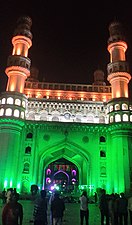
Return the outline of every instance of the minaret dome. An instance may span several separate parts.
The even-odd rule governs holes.
[[[125,55],[128,46],[127,45],[125,38],[123,27],[121,23],[117,22],[112,22],[109,27],[109,32],[110,36],[108,40],[108,48],[107,48],[110,54],[110,62],[107,67],[108,75],[108,81],[110,82],[112,89],[112,98],[128,97],[128,84],[131,78],[131,76],[129,73],[129,66],[126,60],[126,53]]]
[[[32,21],[30,17],[26,16],[22,16],[24,17],[20,17],[17,22],[16,28],[13,35],[12,42],[13,46],[12,55],[8,56],[7,67],[5,71],[8,77],[7,91],[13,91],[21,93],[25,92],[24,91],[25,80],[30,76],[30,69],[31,61],[28,57],[28,51],[29,49],[32,45],[32,34],[30,30],[32,25]]]
[[[115,22],[110,23],[108,30],[109,28],[109,32],[110,36],[108,40],[108,44],[122,40],[120,41],[126,41],[125,34],[124,36],[124,31],[123,27],[121,23],[117,21],[113,21]]]

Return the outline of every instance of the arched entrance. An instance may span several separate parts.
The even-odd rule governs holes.
[[[77,166],[75,164],[64,158],[61,158],[55,161],[54,161],[47,166],[45,170],[45,176],[44,187],[48,190],[59,189],[61,192],[66,193],[71,193],[71,192],[76,190],[78,186],[79,182],[79,174]]]
[[[90,158],[89,153],[85,151],[81,147],[81,146],[76,145],[73,143],[69,142],[65,143],[66,142],[60,142],[62,143],[57,143],[54,145],[50,146],[46,149],[41,150],[42,154],[41,152],[38,168],[38,173],[36,170],[36,180],[40,188],[45,186],[46,175],[45,172],[49,165],[58,160],[64,159],[67,160],[75,165],[78,171],[78,178],[77,178],[79,187],[80,186],[85,186],[85,188],[88,188],[91,183]],[[64,172],[63,175],[64,177]]]

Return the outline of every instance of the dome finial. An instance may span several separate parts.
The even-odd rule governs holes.
[[[108,40],[108,43],[116,42],[121,41],[125,41],[126,39],[124,33],[124,29],[122,23],[119,22],[116,17],[115,17],[113,21],[113,22],[110,23],[109,28],[109,32],[110,36]]]
[[[21,35],[23,35],[31,39],[32,39],[32,34],[30,30],[31,30],[32,23],[32,19],[28,16],[22,15],[24,16],[19,17],[17,21],[17,25],[15,30],[14,32],[14,36]]]

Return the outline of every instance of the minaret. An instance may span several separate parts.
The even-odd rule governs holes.
[[[132,143],[132,133],[131,129],[132,119],[131,106],[131,102],[128,95],[128,84],[131,78],[129,71],[128,63],[127,63],[125,54],[128,46],[127,45],[122,25],[118,22],[112,22],[109,27],[110,36],[108,40],[108,50],[110,54],[110,62],[107,67],[108,73],[108,81],[110,82],[112,90],[112,98],[107,104],[107,112],[109,127],[110,134],[109,138],[111,144],[108,144],[109,152],[111,157],[109,158],[107,162],[112,170],[111,175],[111,188],[113,185],[113,192],[118,192],[120,193],[125,191],[127,194],[130,190],[131,184],[130,176],[131,166],[131,159],[130,154]]]
[[[8,77],[8,80],[6,92],[1,93],[0,100],[0,123],[1,127],[0,138],[0,153],[1,157],[0,166],[1,172],[0,189],[12,187],[17,187],[20,192],[21,185],[20,187],[22,176],[22,167],[20,167],[19,160],[21,160],[23,156],[21,149],[23,144],[22,140],[23,128],[25,124],[25,116],[27,104],[27,98],[24,93],[24,89],[25,81],[30,75],[30,66],[31,62],[28,56],[28,51],[32,44],[32,35],[30,29],[32,24],[32,20],[28,17],[25,16],[18,19],[17,24],[17,28],[16,28],[12,39],[13,49],[12,55],[8,57],[7,67],[5,71]]]
[[[128,88],[128,84],[131,78],[131,76],[129,72],[129,68],[128,63],[126,60],[126,55],[125,55],[128,45],[127,47],[126,39],[124,35],[124,31],[121,23],[117,22],[112,22],[109,27],[109,30],[110,36],[108,40],[108,50],[110,54],[110,62],[107,66],[108,76],[108,78],[107,78],[111,85],[112,93],[112,99],[108,102],[107,107],[108,123],[113,123],[118,122],[116,123],[123,122],[128,122],[131,120],[129,108],[129,104]]]
[[[24,85],[25,81],[30,75],[30,66],[31,62],[29,58],[28,57],[28,51],[32,44],[32,35],[30,31],[31,26],[32,24],[32,20],[28,17],[20,17],[17,22],[17,26],[14,33],[12,40],[13,48],[12,55],[8,57],[7,67],[5,71],[8,77],[8,82],[6,91],[13,91],[21,93],[23,93],[24,89]]]
[[[108,73],[108,81],[110,82],[112,90],[112,98],[118,98],[123,97],[128,98],[128,84],[131,78],[131,76],[129,73],[128,63],[126,62],[126,58],[125,53],[127,49],[127,44],[125,40],[124,34],[122,26],[119,22],[114,22],[110,24],[109,29],[110,36],[108,40],[108,50],[110,54],[110,62],[107,67]]]

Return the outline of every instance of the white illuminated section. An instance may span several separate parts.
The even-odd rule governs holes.
[[[113,105],[110,105],[110,112],[114,111],[113,110]]]
[[[10,181],[10,187],[12,187],[12,181]]]
[[[120,122],[121,120],[121,116],[118,114],[116,114],[115,117],[115,122]]]
[[[118,104],[115,105],[115,110],[120,110],[120,105]]]
[[[99,123],[99,117],[95,117],[94,120],[95,123]]]
[[[4,97],[2,100],[2,104],[5,104],[6,99]]]
[[[17,184],[17,189],[20,189],[20,183]]]
[[[22,110],[21,114],[21,118],[24,119],[24,112]]]
[[[4,182],[4,188],[6,188],[8,183],[6,179]]]
[[[127,114],[123,114],[123,121],[126,122],[128,121],[128,115]]]
[[[15,109],[14,111],[14,115],[15,117],[19,117],[20,113],[18,109]]]
[[[113,116],[111,116],[110,119],[110,123],[113,123]]]
[[[0,116],[3,116],[4,114],[4,109],[2,107],[0,110]]]
[[[105,121],[106,124],[110,123],[109,122],[109,118],[110,117],[106,116]]]
[[[14,98],[11,97],[7,98],[7,104],[13,104],[13,99]]]
[[[15,105],[16,105],[20,106],[21,104],[21,100],[19,99],[15,99]]]
[[[132,122],[132,115],[130,115],[130,122]]]
[[[12,109],[11,108],[7,108],[5,112],[5,115],[8,116],[12,116]]]
[[[128,105],[125,103],[123,103],[122,106],[122,110],[128,110]]]
[[[132,112],[132,105],[129,105],[129,108]]]
[[[26,104],[25,101],[22,101],[22,105],[25,109]]]

